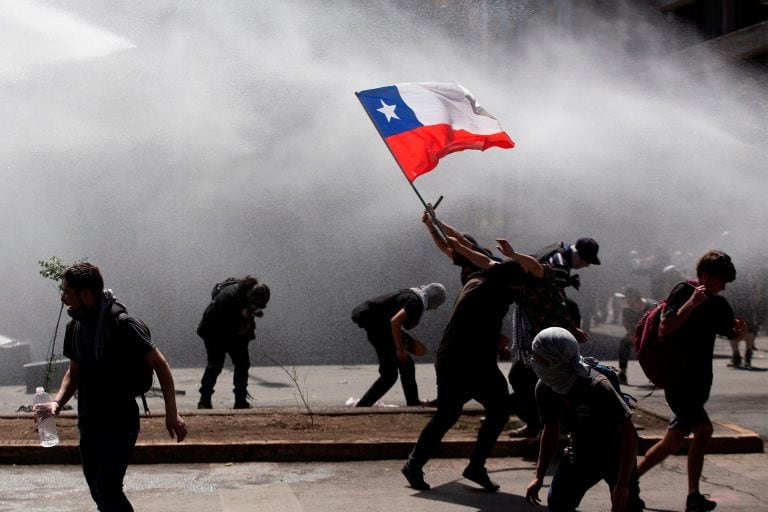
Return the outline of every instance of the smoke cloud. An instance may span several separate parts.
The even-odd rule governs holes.
[[[446,221],[492,246],[495,236],[508,237],[518,251],[532,252],[553,242],[591,235],[601,243],[602,267],[585,270],[582,280],[611,289],[627,282],[632,250],[650,254],[657,246],[680,252],[683,266],[714,245],[742,258],[767,248],[758,233],[768,207],[761,201],[768,158],[765,85],[741,70],[715,66],[708,71],[677,56],[674,50],[692,40],[657,14],[620,1],[606,13],[536,2],[377,2],[239,1],[192,3],[173,1],[108,2],[18,2],[0,11],[0,155],[3,163],[0,209],[5,293],[0,303],[1,334],[32,343],[37,357],[44,357],[59,306],[55,285],[39,276],[37,261],[55,255],[68,262],[84,257],[101,268],[110,289],[151,326],[155,339],[174,365],[204,365],[204,352],[195,330],[214,283],[230,276],[255,275],[272,288],[272,300],[258,326],[253,361],[264,364],[263,351],[291,363],[371,363],[375,355],[348,316],[356,303],[378,294],[433,281],[443,282],[453,296],[459,289],[458,270],[434,248],[420,221],[422,208],[354,96],[354,91],[400,82],[454,80],[471,90],[518,144],[514,150],[454,153],[415,183],[427,201],[446,196],[437,213]],[[416,331],[434,349],[449,314],[449,305],[425,316]]]

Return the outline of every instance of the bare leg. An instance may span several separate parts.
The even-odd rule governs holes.
[[[685,437],[684,432],[678,429],[669,429],[662,440],[658,442],[647,451],[643,460],[638,463],[638,473],[641,476],[653,467],[661,462],[668,456],[677,450],[682,444]]]
[[[713,427],[711,422],[708,420],[697,425],[693,430],[693,436],[688,455],[688,480],[689,494],[695,492],[699,492],[699,484],[701,477],[703,468],[705,451],[713,433]]]

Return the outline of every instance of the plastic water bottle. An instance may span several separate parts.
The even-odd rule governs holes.
[[[37,427],[42,447],[53,447],[60,443],[54,417],[52,416],[38,422]],[[50,397],[43,387],[37,387],[33,402],[33,404],[46,403],[51,402]]]

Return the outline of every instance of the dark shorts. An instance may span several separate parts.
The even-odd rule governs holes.
[[[674,415],[670,421],[668,428],[673,429],[682,430],[686,435],[690,434],[695,426],[705,422],[711,422],[704,406],[709,397],[709,388],[695,390],[690,388],[686,389],[680,389],[672,387],[665,390],[665,396],[668,404]]]

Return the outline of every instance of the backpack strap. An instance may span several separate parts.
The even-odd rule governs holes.
[[[113,323],[114,333],[118,338],[122,338],[122,330],[127,327],[131,327],[135,326],[140,329],[145,328],[149,337],[149,332],[144,323],[142,322],[136,322],[131,316],[127,314],[127,310],[124,305],[116,301],[112,306],[110,317]],[[145,416],[150,417],[150,411],[144,391],[139,394],[141,400]]]

